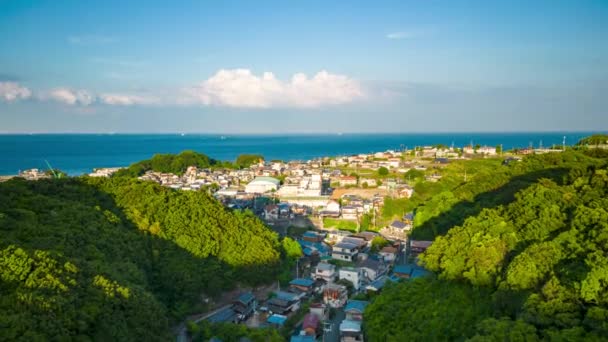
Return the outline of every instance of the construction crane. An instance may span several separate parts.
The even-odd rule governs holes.
[[[55,171],[47,160],[45,160],[45,164],[46,163],[54,178],[58,179],[61,178],[61,173],[58,173]]]

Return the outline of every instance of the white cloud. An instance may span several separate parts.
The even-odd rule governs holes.
[[[102,103],[109,105],[127,106],[144,104],[142,105],[158,104],[159,100],[155,98],[148,97],[135,95],[121,94],[102,94],[100,97]]]
[[[48,96],[50,99],[70,105],[78,105],[87,106],[95,101],[95,97],[89,92],[85,90],[74,90],[67,88],[56,88],[51,90]]]
[[[364,96],[364,92],[358,82],[345,76],[332,74],[322,70],[311,78],[302,73],[297,73],[287,82],[279,80],[271,72],[266,72],[261,76],[257,76],[247,69],[240,69],[226,70],[222,69],[210,78],[198,85],[186,90],[186,98],[178,102],[187,103],[197,103],[205,105],[236,107],[263,108],[280,107],[317,107],[349,103]]]
[[[0,100],[7,102],[11,102],[29,98],[31,95],[31,91],[27,88],[22,86],[15,82],[0,82]]]

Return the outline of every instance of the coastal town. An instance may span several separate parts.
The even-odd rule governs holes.
[[[386,283],[405,281],[427,276],[429,272],[418,262],[418,255],[426,250],[433,242],[409,239],[409,234],[415,223],[415,212],[403,212],[387,221],[381,218],[383,206],[388,199],[408,199],[416,192],[409,175],[416,173],[423,176],[423,182],[435,183],[441,180],[443,168],[457,160],[494,158],[501,157],[504,163],[517,162],[522,154],[560,152],[560,149],[521,150],[504,154],[500,147],[468,146],[461,148],[429,146],[407,151],[387,151],[355,155],[319,158],[306,161],[266,161],[261,158],[245,168],[200,168],[190,165],[182,175],[148,170],[138,178],[143,181],[154,182],[177,191],[205,191],[216,198],[228,208],[236,210],[250,210],[281,236],[293,238],[300,246],[302,254],[294,270],[292,279],[286,284],[278,284],[264,294],[254,289],[241,292],[209,313],[192,318],[193,322],[207,321],[211,323],[227,322],[244,324],[251,328],[264,327],[282,328],[290,319],[296,321],[291,342],[321,341],[364,341],[364,309],[369,303],[368,299],[382,291]],[[20,173],[21,177],[33,180],[52,177],[54,173],[33,169]],[[89,174],[88,177],[109,177],[122,168],[100,168]],[[183,326],[178,333],[178,340],[188,340]]]

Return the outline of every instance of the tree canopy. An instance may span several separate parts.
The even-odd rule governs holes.
[[[262,155],[256,154],[242,154],[237,157],[237,158],[235,162],[236,166],[240,168],[245,168],[258,163],[259,163],[261,159],[263,162],[264,158]]]
[[[422,265],[435,273],[438,277],[397,284],[387,289],[366,310],[367,333],[371,340],[391,340],[391,336],[410,336],[414,340],[471,340],[475,341],[514,340],[565,340],[570,341],[605,340],[608,335],[608,175],[608,160],[589,157],[580,152],[568,151],[525,158],[521,163],[496,168],[491,178],[479,173],[473,178],[476,184],[468,182],[430,197],[416,218],[419,229],[435,220],[433,234],[426,235],[435,241],[419,259]]]
[[[0,332],[0,340],[105,340],[128,341],[137,340],[164,341],[172,339],[170,327],[185,316],[205,309],[200,296],[214,296],[235,286],[237,282],[252,285],[274,280],[283,267],[280,258],[282,248],[276,234],[268,229],[251,213],[228,210],[204,192],[187,192],[173,191],[153,183],[122,177],[107,179],[85,177],[28,181],[17,178],[0,184]]]

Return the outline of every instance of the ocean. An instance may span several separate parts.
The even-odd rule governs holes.
[[[387,134],[332,134],[254,135],[183,134],[38,134],[0,135],[0,175],[15,175],[21,170],[33,168],[48,169],[46,161],[54,167],[74,176],[90,172],[95,168],[127,166],[134,162],[149,158],[156,153],[177,153],[183,150],[194,150],[220,160],[234,160],[239,154],[248,153],[262,154],[267,160],[277,159],[286,160],[307,160],[315,157],[356,154],[390,150],[398,150],[420,146],[439,144],[461,147],[471,143],[492,146],[502,144],[505,150],[515,148],[561,145],[565,136],[567,145],[574,144],[580,139],[593,133],[588,132],[551,132],[527,133],[441,133],[425,134],[421,133]]]

